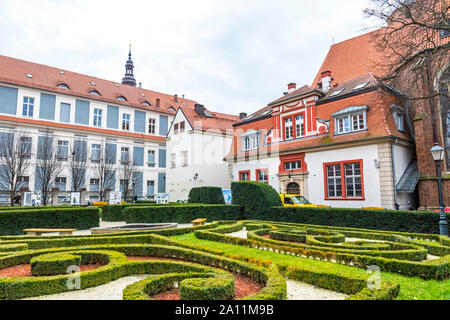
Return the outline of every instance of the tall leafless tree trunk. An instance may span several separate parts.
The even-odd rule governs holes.
[[[14,206],[14,200],[17,193],[22,185],[21,177],[24,177],[31,163],[31,144],[28,144],[26,139],[29,138],[25,133],[3,132],[2,131],[0,141],[0,180],[1,188],[5,190],[9,190],[10,196],[10,202],[11,206]]]
[[[126,154],[128,155],[121,157],[120,164],[120,182],[121,186],[123,189],[122,194],[125,201],[129,201],[130,199],[133,195],[133,179],[136,168],[133,162],[130,158],[129,153]]]
[[[48,134],[42,138],[40,145],[38,145],[38,149],[36,163],[36,170],[35,174],[36,184],[38,187],[38,189],[41,193],[41,198],[43,206],[46,206],[49,202],[52,189],[55,185],[56,178],[60,175],[63,169],[62,162],[58,158],[56,145],[53,140],[53,136]]]
[[[79,141],[80,143],[74,143],[74,144],[71,150],[71,155],[69,163],[72,181],[72,191],[78,192],[85,187],[86,179],[87,175],[87,171],[89,167],[88,160],[88,151],[87,144],[82,143],[83,141]]]
[[[116,156],[112,150],[108,150],[104,142],[98,152],[99,153],[93,164],[93,178],[99,179],[99,197],[100,201],[104,201],[106,199],[107,189],[111,189],[111,188],[115,181],[114,170],[114,164]]]

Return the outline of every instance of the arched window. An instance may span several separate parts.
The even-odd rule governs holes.
[[[120,96],[118,97],[117,98],[117,99],[123,101],[127,101],[127,100],[124,96]]]
[[[88,93],[90,94],[100,96],[102,95],[96,90],[93,90]]]
[[[444,147],[446,151],[446,165],[447,171],[450,171],[450,93],[450,66],[442,75],[440,81],[440,104],[441,114],[443,133],[444,143]]]
[[[149,102],[145,101],[143,101],[142,104],[146,106],[149,106],[150,108],[151,104]]]
[[[60,88],[71,90],[69,89],[71,88],[67,87],[69,86],[63,83],[60,84],[58,84],[57,87]]]

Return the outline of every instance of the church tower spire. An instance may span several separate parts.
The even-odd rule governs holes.
[[[126,70],[126,72],[124,77],[122,80],[122,84],[136,87],[136,80],[134,77],[134,66],[133,62],[131,58],[132,57],[131,50],[131,43],[130,45],[128,59],[125,66]]]

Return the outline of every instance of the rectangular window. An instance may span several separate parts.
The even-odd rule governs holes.
[[[400,131],[404,131],[404,115],[400,112],[394,112],[393,114],[395,123],[398,130]]]
[[[101,145],[96,144],[92,144],[92,162],[99,162],[101,158]]]
[[[177,135],[179,131],[179,124],[178,123],[174,125],[174,134]]]
[[[149,198],[153,198],[155,194],[155,181],[147,181],[147,197]]]
[[[240,171],[239,174],[239,181],[250,181],[250,171]]]
[[[285,140],[288,140],[293,138],[293,129],[292,118],[287,118],[284,120],[285,124]]]
[[[60,191],[66,191],[66,177],[57,177],[55,180],[55,185],[59,190]]]
[[[156,166],[155,151],[153,150],[149,150],[148,153],[148,167],[154,168]]]
[[[66,103],[61,103],[60,106],[60,122],[70,123],[70,113],[71,105]]]
[[[285,167],[285,171],[298,170],[302,169],[302,161],[292,161],[288,162],[285,162],[284,167]]]
[[[183,151],[182,154],[182,162],[183,160],[182,165],[184,167],[188,167],[188,151]]]
[[[149,134],[155,134],[156,132],[156,119],[150,118],[149,121]]]
[[[129,152],[129,148],[127,147],[122,147],[121,150],[121,162],[129,162],[130,160]]]
[[[364,116],[363,114],[359,114],[357,115],[353,115],[352,117],[353,127],[353,131],[357,131],[365,129]]]
[[[67,160],[68,156],[68,141],[58,141],[57,154],[58,159],[61,161]]]
[[[171,167],[172,168],[176,168],[176,155],[175,153],[171,153],[170,159]]]
[[[185,121],[181,121],[183,122],[180,122],[180,128],[179,126],[180,130],[180,133],[184,133],[185,131]]]
[[[32,144],[32,138],[30,137],[20,137],[20,148],[19,148],[22,154],[22,156],[25,156],[29,158],[31,156]]]
[[[250,147],[250,138],[248,137],[244,137],[243,140],[243,150],[246,151],[244,150],[248,150],[252,149]]]
[[[343,117],[345,118],[339,118],[337,119],[338,127],[338,133],[341,134],[347,133],[350,132],[350,122],[348,117]]]
[[[256,173],[257,181],[260,182],[268,184],[268,169],[259,169],[255,171],[257,172]]]
[[[22,115],[26,117],[33,117],[34,111],[34,105],[35,99],[30,97],[24,97],[23,100],[23,110]]]
[[[324,169],[326,176],[325,178],[326,198],[330,199],[345,200],[363,200],[364,197],[363,186],[362,159],[355,161],[351,161],[328,164],[324,164]]]
[[[295,120],[296,130],[296,137],[301,137],[305,136],[305,132],[304,117],[303,115],[298,115],[300,116],[296,116]]]
[[[366,118],[365,113],[361,113],[357,114],[349,115],[343,117],[335,118],[336,133],[339,134],[345,134],[347,133],[360,131],[366,129]]]
[[[102,110],[100,109],[94,109],[94,116],[93,125],[97,127],[101,127],[102,125]]]
[[[242,138],[242,145],[243,151],[257,150],[259,147],[259,134],[254,134],[250,136],[246,136]]]
[[[29,177],[27,176],[19,176],[18,179],[18,184],[17,189],[20,190],[22,188],[29,187]]]
[[[130,118],[131,118],[130,114],[123,114],[122,121],[122,130],[129,131],[130,129]]]
[[[93,178],[94,179],[90,179],[90,191],[93,192],[98,192],[99,190],[99,179]]]

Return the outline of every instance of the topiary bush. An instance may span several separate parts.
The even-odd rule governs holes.
[[[56,275],[67,274],[68,268],[72,266],[76,266],[79,267],[81,263],[81,256],[67,253],[52,253],[48,254],[42,255],[32,258],[30,262],[31,266],[31,271],[34,276],[51,276]]]
[[[221,276],[214,278],[201,278],[187,279],[180,282],[180,300],[228,300],[233,298],[235,294],[235,281],[233,276],[229,274],[225,274]]]
[[[271,207],[282,206],[282,203],[278,192],[268,184],[257,182],[232,182],[232,203],[234,204],[243,206],[243,219],[258,219],[257,215],[269,215]]]
[[[220,187],[199,187],[195,188],[192,188],[189,194],[188,203],[214,204],[225,204],[225,202],[222,190]]]

